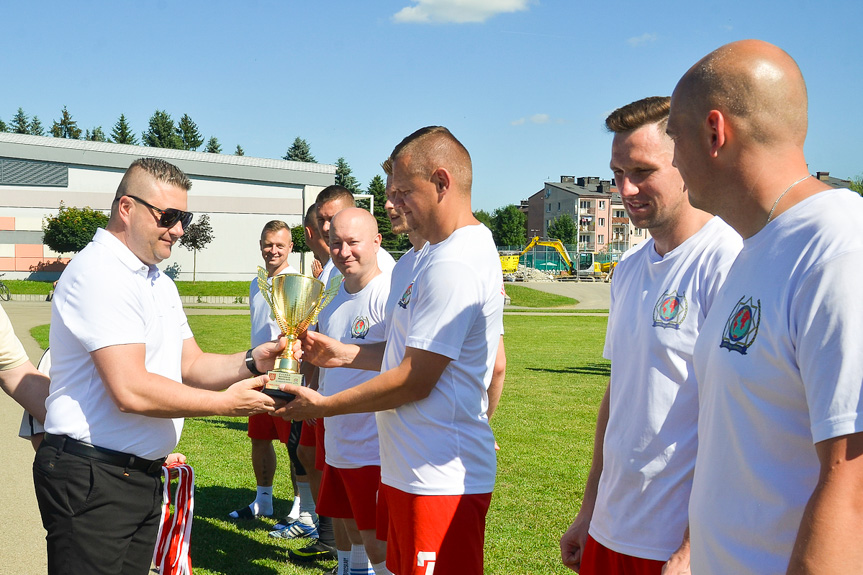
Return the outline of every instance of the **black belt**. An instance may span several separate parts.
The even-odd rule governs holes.
[[[61,451],[82,457],[103,462],[114,466],[142,471],[148,474],[154,475],[160,471],[165,459],[151,460],[82,442],[66,436],[59,436],[45,433],[43,441],[48,445]]]

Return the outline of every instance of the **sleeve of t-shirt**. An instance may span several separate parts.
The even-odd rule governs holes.
[[[860,264],[863,253],[856,251],[833,258],[820,264],[803,282],[793,301],[797,307],[791,310],[791,330],[797,359],[809,409],[811,430],[814,442],[863,431],[863,402],[860,397],[863,384],[863,353],[859,350],[863,338],[863,300],[860,296],[859,286],[863,284],[863,268]]]
[[[4,309],[0,308],[0,372],[18,367],[29,360],[22,345],[15,335],[10,321]]]
[[[104,274],[96,278],[92,276],[83,281],[79,278],[71,285],[67,287],[67,292],[62,300],[56,299],[57,310],[67,328],[88,352],[115,345],[146,343],[144,310],[138,297],[139,291],[136,286],[128,286],[128,277],[124,283],[116,275]],[[99,287],[89,285],[91,281],[99,281]]]
[[[483,283],[477,273],[460,262],[447,260],[430,264],[414,282],[413,297],[410,304],[413,308],[406,340],[406,346],[439,354],[454,360],[459,357],[462,345],[470,328],[479,314],[484,296],[484,288]]]
[[[385,310],[390,288],[390,279],[387,277],[384,281],[380,281],[376,286],[376,290],[370,308],[372,324],[364,340],[369,343],[377,343],[386,341],[386,315]]]

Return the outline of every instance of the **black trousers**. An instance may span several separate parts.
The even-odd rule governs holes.
[[[37,451],[33,468],[35,489],[44,528],[47,532],[48,575],[146,575],[149,571],[156,541],[161,511],[161,475],[150,475],[142,471],[126,469],[59,451],[43,442]]]

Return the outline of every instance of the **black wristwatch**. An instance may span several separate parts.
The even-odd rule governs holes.
[[[252,353],[253,349],[249,349],[246,353],[245,358],[245,365],[249,372],[257,376],[264,375],[264,372],[259,371],[257,367],[254,359]]]

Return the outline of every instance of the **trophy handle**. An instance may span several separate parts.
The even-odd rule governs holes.
[[[271,319],[275,319],[274,308],[272,298],[272,287],[267,280],[268,280],[268,272],[263,268],[258,265],[257,272],[257,281],[259,289],[270,309],[270,315]]]
[[[321,295],[320,299],[307,325],[312,325],[316,323],[319,315],[322,310],[337,294],[340,288],[343,277],[341,274],[337,274],[329,279],[329,283],[325,291]]]

